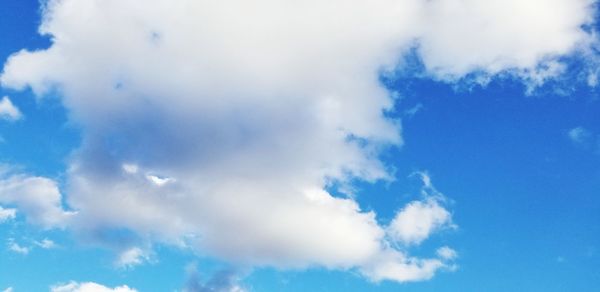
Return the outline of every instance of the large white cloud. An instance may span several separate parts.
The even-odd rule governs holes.
[[[582,29],[582,25],[590,24],[594,15],[594,0],[485,0],[434,0],[427,3],[423,19],[427,23],[420,40],[422,45],[420,52],[427,68],[440,77],[454,79],[476,71],[482,71],[488,74],[496,74],[506,70],[514,70],[519,74],[534,81],[560,73],[561,64],[557,62],[558,58],[576,50],[584,50],[594,42],[593,36]]]
[[[58,91],[73,120],[83,127],[83,146],[74,154],[68,177],[68,204],[78,212],[68,226],[89,237],[107,238],[107,230],[129,230],[143,240],[156,240],[193,248],[238,263],[284,267],[324,266],[331,268],[357,268],[373,280],[413,281],[430,278],[440,268],[449,267],[447,256],[423,260],[409,256],[388,241],[390,230],[399,230],[411,242],[422,242],[439,224],[450,222],[449,214],[436,200],[413,203],[403,211],[433,218],[428,226],[382,227],[373,211],[365,213],[351,197],[334,197],[325,190],[336,184],[344,191],[350,190],[353,179],[372,181],[393,179],[387,168],[377,157],[386,147],[402,145],[400,122],[386,117],[385,112],[391,109],[394,102],[378,81],[378,72],[395,66],[404,52],[417,46],[430,73],[452,81],[476,70],[494,74],[510,70],[531,80],[559,73],[559,56],[578,50],[591,37],[580,28],[591,17],[588,0],[514,1],[335,0],[331,1],[229,0],[222,1],[56,0],[47,2],[40,31],[52,37],[52,46],[46,50],[17,52],[7,62],[0,80],[3,86],[18,89],[30,88],[39,95]],[[138,242],[126,241],[122,250],[136,250]],[[410,223],[402,211],[396,221]]]

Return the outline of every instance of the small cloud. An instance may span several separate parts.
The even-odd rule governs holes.
[[[18,120],[22,118],[22,115],[19,109],[15,106],[13,104],[10,99],[6,96],[4,96],[0,102],[0,119],[6,119],[4,120],[14,121]]]
[[[398,212],[388,228],[388,233],[395,242],[401,242],[407,245],[415,244],[419,244],[426,239],[433,233],[444,228],[453,228],[452,220],[450,212],[440,205],[438,201],[434,199],[428,199],[424,201],[414,201],[410,203]]]
[[[564,263],[566,260],[564,257],[560,256],[559,255],[556,259],[556,262],[560,263]]]
[[[162,177],[154,175],[146,175],[146,177],[149,181],[153,183],[157,186],[159,186],[159,187],[171,182],[175,180],[174,179],[167,177]]]
[[[2,223],[6,221],[14,219],[16,216],[17,209],[16,211],[16,209],[8,208],[10,209],[5,209],[1,207],[0,208],[0,223]]]
[[[567,133],[568,138],[574,143],[580,145],[588,145],[593,136],[591,132],[588,130],[582,127],[576,127],[574,128],[569,130]]]
[[[442,259],[447,260],[454,260],[458,256],[456,251],[451,248],[447,246],[443,246],[436,251],[437,255]]]
[[[11,287],[9,287],[3,290],[1,291],[4,292],[12,292],[15,290]]]
[[[118,267],[125,268],[131,268],[135,266],[139,265],[145,262],[150,262],[150,255],[145,251],[138,247],[132,247],[120,253],[115,263]]]
[[[417,175],[422,181],[421,193],[423,199],[410,202],[400,210],[396,214],[394,218],[386,229],[387,233],[394,242],[401,243],[408,245],[417,245],[429,238],[431,234],[444,229],[454,229],[458,227],[452,222],[452,214],[443,205],[446,199],[444,195],[436,190],[427,172],[414,172],[411,176]]]
[[[30,252],[30,248],[28,247],[22,246],[15,242],[13,238],[10,238],[8,242],[8,248],[9,250],[19,254],[26,255]]]
[[[423,109],[423,105],[420,103],[417,104],[411,108],[404,111],[404,115],[408,118],[411,118],[416,114]]]
[[[139,168],[136,164],[132,164],[126,163],[122,165],[123,172],[124,171],[129,174],[134,174],[138,172]]]
[[[36,241],[35,244],[41,248],[44,249],[51,249],[56,248],[58,247],[56,243],[53,241],[46,238],[40,241]]]

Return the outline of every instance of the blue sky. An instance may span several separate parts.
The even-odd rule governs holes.
[[[245,13],[239,0],[214,5],[207,1],[160,1],[146,5],[138,1],[52,0],[44,11],[37,0],[7,0],[0,2],[0,58],[4,64],[0,92],[10,102],[0,103],[0,291],[491,291],[591,291],[600,285],[600,106],[596,78],[598,72],[597,7],[596,1],[490,1],[483,6],[476,1],[382,1],[376,5],[357,0],[340,9],[309,0],[306,5],[276,5],[276,1],[260,0]],[[507,20],[506,11],[520,12]]]

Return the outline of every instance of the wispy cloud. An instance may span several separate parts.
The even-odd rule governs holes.
[[[34,244],[39,247],[43,249],[53,249],[58,247],[58,245],[53,241],[49,239],[45,238],[40,241],[35,241]]]
[[[592,132],[583,127],[576,127],[571,129],[570,129],[567,134],[569,139],[574,143],[580,145],[585,145],[590,143],[590,141],[593,137]]]
[[[8,241],[8,248],[10,251],[24,255],[30,254],[29,253],[31,248],[20,245],[18,243],[17,244],[13,238],[10,238]]]

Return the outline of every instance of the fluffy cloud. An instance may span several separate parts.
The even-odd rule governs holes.
[[[16,206],[20,211],[24,213],[28,221],[46,228],[57,227],[61,227],[65,225],[66,221],[73,213],[64,210],[61,203],[62,197],[57,185],[54,181],[47,178],[0,172],[0,204],[8,204]]]
[[[580,27],[591,20],[590,0],[519,1],[385,0],[320,1],[238,0],[215,1],[51,0],[46,4],[40,32],[52,37],[52,46],[46,50],[17,52],[7,62],[0,80],[3,86],[18,89],[31,88],[38,96],[56,90],[83,132],[83,145],[73,156],[68,175],[67,203],[78,212],[71,222],[60,206],[60,196],[54,182],[41,178],[14,177],[0,182],[0,201],[16,204],[36,222],[58,225],[66,223],[81,235],[104,240],[125,230],[134,234],[132,241],[158,241],[194,248],[236,263],[290,267],[321,266],[344,269],[355,268],[374,280],[414,281],[431,278],[438,269],[448,267],[448,252],[431,259],[413,258],[388,240],[419,243],[434,231],[449,224],[451,217],[434,195],[404,207],[388,229],[377,222],[375,211],[365,212],[352,197],[334,197],[326,190],[337,184],[346,192],[353,181],[393,180],[387,167],[377,158],[385,148],[402,145],[400,121],[385,116],[395,102],[378,81],[378,72],[395,67],[405,52],[417,46],[429,74],[452,81],[475,71],[491,75],[509,71],[528,79],[542,81],[561,72],[560,56],[579,50],[592,37]],[[41,206],[24,199],[42,189]],[[26,196],[10,196],[19,190]],[[25,191],[37,185],[36,192]]]
[[[0,100],[0,119],[4,119],[12,121],[20,119],[22,115],[19,109],[15,106],[13,104],[10,99],[6,96]]]
[[[594,11],[593,0],[530,0],[526,1],[516,0],[435,0],[427,2],[424,15],[421,19],[426,23],[420,40],[421,46],[420,53],[428,70],[443,78],[456,79],[473,72],[481,71],[492,75],[508,70],[514,70],[518,74],[538,83],[547,78],[561,73],[562,64],[558,62],[558,58],[576,50],[586,50],[594,41],[593,36],[582,29],[582,25],[591,23]]]
[[[415,201],[410,203],[401,210],[395,217],[388,228],[389,235],[396,241],[406,244],[418,244],[429,237],[434,232],[445,227],[451,226],[451,214],[434,199],[428,199],[425,201]]]
[[[51,292],[137,292],[137,290],[128,287],[124,285],[119,287],[111,288],[95,283],[91,282],[79,283],[74,282],[70,282],[70,283],[62,285],[57,285],[50,288]]]

